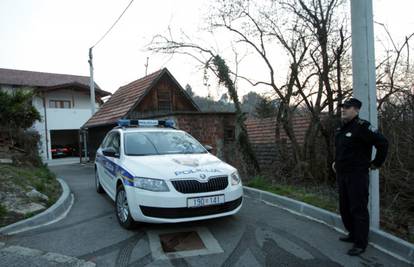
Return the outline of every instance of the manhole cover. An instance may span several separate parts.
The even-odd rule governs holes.
[[[151,253],[154,260],[162,260],[182,258],[196,256],[220,253],[224,252],[220,245],[214,237],[206,227],[189,227],[191,228],[171,229],[165,229],[151,230],[147,231]]]
[[[183,232],[169,233],[161,234],[159,235],[162,248],[165,253],[174,252],[205,249],[206,248],[203,242],[200,237],[196,231],[189,231],[187,232]]]

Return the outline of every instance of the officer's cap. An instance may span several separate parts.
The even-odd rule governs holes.
[[[344,101],[343,104],[340,105],[340,107],[344,107],[347,108],[351,107],[355,107],[359,109],[360,109],[362,105],[362,102],[355,98],[351,98],[349,99]]]

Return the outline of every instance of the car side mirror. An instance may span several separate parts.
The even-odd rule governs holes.
[[[114,157],[119,158],[119,154],[113,147],[109,147],[102,150],[103,155],[110,157]]]
[[[204,148],[209,152],[211,152],[213,149],[213,147],[209,145],[204,145]]]

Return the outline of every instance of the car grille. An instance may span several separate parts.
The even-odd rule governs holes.
[[[196,180],[175,180],[171,181],[175,189],[179,192],[187,194],[190,193],[197,193],[217,191],[225,189],[228,185],[228,177],[226,176],[221,176],[217,177],[213,177],[211,178],[206,182],[200,182]]]
[[[242,202],[242,197],[238,198],[238,199],[221,204],[217,205],[213,205],[204,207],[190,208],[162,208],[156,207],[140,206],[141,211],[144,215],[149,217],[164,218],[174,219],[175,218],[183,218],[203,216],[211,215],[228,212],[234,210],[240,206]]]

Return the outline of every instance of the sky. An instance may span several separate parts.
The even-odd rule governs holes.
[[[6,68],[89,76],[88,50],[107,30],[131,0],[0,0],[0,68]],[[195,61],[187,57],[155,54],[144,49],[156,34],[166,33],[169,26],[174,30],[183,32],[195,39],[209,36],[204,30],[206,11],[211,0],[153,0],[149,1],[135,0],[120,21],[106,38],[94,48],[95,81],[105,90],[113,92],[120,87],[145,75],[145,62],[149,56],[148,74],[166,66],[182,85],[190,84],[196,94],[206,96],[209,91],[211,96],[217,98],[225,91],[214,83],[207,87],[203,81],[203,72]],[[402,41],[405,35],[414,32],[414,0],[373,0],[374,8],[374,20],[386,24],[398,43]],[[244,72],[252,72],[260,77],[263,70],[256,66],[256,61],[242,63]],[[212,42],[226,51],[231,48],[220,45],[226,43],[228,35],[214,35]],[[385,34],[381,27],[375,26],[375,33],[377,40]],[[244,94],[252,89],[245,83],[240,89],[240,94]],[[274,57],[282,56],[275,53]]]

